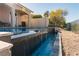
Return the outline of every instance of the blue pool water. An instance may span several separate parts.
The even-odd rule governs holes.
[[[13,32],[15,34],[23,33],[24,32],[28,32],[28,29],[24,27],[25,28],[21,27],[17,28],[18,27],[14,28],[6,27],[1,27],[0,30],[0,32]]]
[[[36,49],[36,51],[31,55],[36,56],[58,56],[59,48],[59,42],[58,44],[59,41],[57,37],[59,36],[56,34],[51,35],[53,34],[47,34],[46,42],[45,40],[42,44],[41,42],[41,47],[40,45],[38,49]]]
[[[31,38],[27,40],[25,39],[25,40],[21,39],[20,41],[22,40],[22,42],[19,42],[19,39],[17,43],[16,42],[14,42],[14,45],[11,51],[12,51],[12,54],[13,56],[58,56],[59,55],[59,39],[58,39],[58,34],[54,34],[54,33],[52,33],[50,34],[50,33],[47,33],[45,36],[42,36],[42,37],[40,35],[41,39],[38,37],[35,38],[35,37]],[[13,41],[15,41],[13,40]],[[40,40],[42,40],[40,41]],[[39,44],[40,43],[40,44]]]
[[[58,39],[58,34],[55,33],[47,33],[46,36],[41,38],[41,40],[44,40],[44,41],[41,41],[40,45],[33,51],[32,56],[58,56],[59,53],[59,39]],[[26,51],[28,48],[31,50],[33,50],[29,48],[30,47],[29,44],[32,44],[30,43],[31,41],[30,42],[29,41],[28,42],[23,41],[22,43],[20,43],[20,45],[16,46],[13,48],[14,55],[25,55],[26,56],[27,55],[27,52]],[[7,28],[5,27],[5,28],[0,28],[0,32],[13,32],[14,34],[19,34],[24,32],[25,33],[25,32],[29,32],[29,29],[26,28]],[[29,46],[29,47],[25,47],[25,43],[27,46]],[[40,40],[39,38],[37,38],[38,41]],[[35,41],[31,43],[34,43]],[[35,39],[33,39],[34,41]],[[24,43],[22,44],[22,43]],[[18,52],[18,51],[20,51]],[[36,41],[37,42],[37,41]],[[16,44],[16,43],[15,43]],[[26,53],[25,52],[26,52]],[[23,54],[22,54],[23,53]]]

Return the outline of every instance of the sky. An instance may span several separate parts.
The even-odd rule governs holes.
[[[36,14],[44,14],[45,11],[50,11],[48,12],[54,11],[58,9],[60,9],[67,10],[68,14],[69,15],[65,16],[66,20],[66,22],[71,22],[75,20],[78,20],[79,18],[79,3],[24,3],[22,4],[31,10]]]

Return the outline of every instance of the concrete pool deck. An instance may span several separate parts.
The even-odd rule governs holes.
[[[3,36],[8,36],[13,34],[10,32],[0,32],[0,37]]]
[[[10,38],[10,35],[13,33],[7,32],[0,32],[0,56],[11,56],[11,51],[10,48],[14,45],[9,42]]]
[[[62,43],[63,55],[66,56],[79,56],[79,34],[76,34],[70,31],[62,30],[61,31],[62,39]]]

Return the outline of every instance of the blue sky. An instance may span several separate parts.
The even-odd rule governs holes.
[[[78,20],[79,18],[79,4],[75,3],[24,3],[23,5],[32,10],[33,12],[34,10],[34,13],[38,14],[42,14],[46,11],[48,10],[49,11],[55,10],[61,8],[59,9],[67,10],[68,11],[68,15],[66,17],[66,21],[69,22],[76,20]]]

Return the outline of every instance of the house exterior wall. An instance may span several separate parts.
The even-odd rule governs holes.
[[[48,27],[49,21],[47,20],[49,19],[45,17],[43,18],[35,18],[31,20],[30,21],[30,27],[35,27],[33,28],[42,27]]]
[[[22,24],[21,23],[22,21],[26,22],[26,25],[28,25],[28,20],[32,19],[30,17],[29,19],[31,11],[28,9],[19,4],[13,3],[5,3],[7,4],[3,4],[1,5],[0,3],[1,7],[0,5],[0,21],[4,22],[5,23],[10,23],[12,27],[18,26]],[[19,12],[16,17],[15,13],[17,13],[16,10],[20,10],[21,13],[25,13],[24,12],[27,14],[21,15]],[[5,6],[4,7],[4,5],[5,5]],[[11,15],[10,16],[10,14],[11,14]]]
[[[0,8],[0,21],[7,23],[10,23],[9,18],[10,13],[10,9],[8,8],[6,7],[8,6],[5,6],[1,5]]]
[[[22,24],[22,22],[25,22],[26,24],[26,26],[28,26],[28,22],[29,18],[27,17],[30,16],[26,14],[24,15],[17,14],[16,18],[16,22],[17,24],[16,25],[18,26]]]
[[[28,26],[28,19],[29,21],[28,15],[22,15],[21,18],[21,22],[20,23],[22,22],[26,22],[26,26]]]

